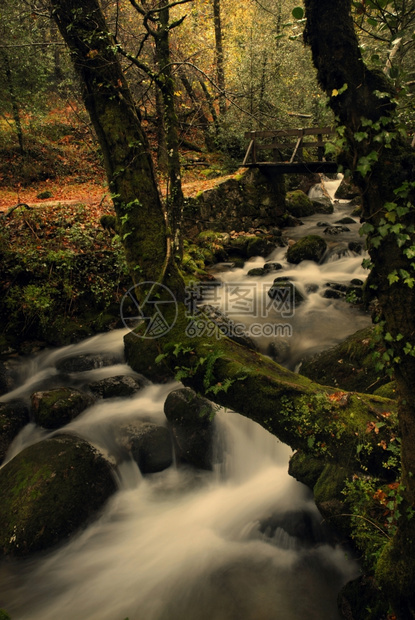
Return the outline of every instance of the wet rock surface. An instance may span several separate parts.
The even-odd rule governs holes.
[[[0,403],[0,464],[4,459],[7,451],[15,437],[30,420],[29,409],[24,401],[17,400],[13,400],[5,403]]]
[[[214,419],[215,409],[212,403],[205,398],[197,396],[195,392],[189,388],[175,390],[169,394],[165,402],[164,411],[172,432],[177,462],[189,464],[201,469],[212,469],[214,426]]]
[[[51,429],[58,429],[70,422],[92,404],[94,400],[91,395],[73,388],[63,387],[50,390],[35,392],[31,395],[31,410],[35,422],[44,428]]]
[[[4,466],[0,471],[0,551],[7,556],[23,556],[46,549],[64,540],[92,518],[116,489],[111,465],[97,450],[84,440],[72,435],[60,435],[45,440],[26,448]]]

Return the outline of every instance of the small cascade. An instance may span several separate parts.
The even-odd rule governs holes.
[[[285,238],[294,242],[308,235],[318,235],[324,238],[327,244],[327,250],[320,263],[306,260],[297,265],[289,263],[286,258],[287,247],[279,247],[265,259],[257,257],[246,262],[243,268],[221,272],[218,276],[224,286],[218,289],[219,304],[227,309],[228,315],[237,323],[243,325],[250,336],[255,336],[255,342],[261,352],[271,355],[277,361],[292,369],[296,368],[303,358],[323,350],[341,341],[358,330],[369,325],[371,321],[370,316],[359,307],[346,302],[347,294],[352,292],[353,286],[362,287],[368,272],[361,266],[365,254],[359,232],[360,224],[358,218],[350,216],[353,209],[347,201],[335,201],[332,214],[316,214],[303,219],[303,225],[284,229]],[[294,284],[302,299],[293,303],[291,312],[281,313],[276,310],[276,305],[271,303],[267,294],[276,278],[281,279],[285,278]],[[253,305],[254,312],[237,312],[242,304],[231,305],[229,291],[238,289],[255,298]],[[332,200],[341,179],[324,180],[324,185],[315,186],[310,191],[314,197],[329,196]],[[278,270],[269,269],[259,277],[253,277],[248,273],[254,268],[262,268],[270,264],[278,264]],[[337,234],[330,234],[329,229],[340,225],[345,229]],[[347,217],[348,224],[338,224]]]
[[[321,519],[307,489],[286,474],[289,449],[255,423],[234,413],[221,411],[217,415],[218,452],[223,460],[212,473],[172,468],[143,478],[134,462],[126,461],[117,466],[119,490],[108,503],[100,519],[59,548],[29,562],[9,562],[1,568],[1,603],[16,620],[113,620],[117,618],[156,620],[238,620],[242,618],[270,620],[286,619],[337,620],[336,594],[342,584],[357,574],[357,566],[321,530]],[[63,430],[74,430],[101,445],[110,437],[101,429],[116,421],[142,415],[161,418],[166,393],[177,385],[147,387],[136,397],[93,406]],[[109,452],[112,448],[111,439],[105,446]]]
[[[61,430],[80,435],[109,455],[116,464],[117,489],[98,519],[62,545],[28,561],[10,561],[0,564],[0,601],[14,620],[105,620],[260,620],[339,620],[336,599],[340,587],[359,573],[358,566],[325,530],[309,490],[288,475],[287,464],[291,450],[252,421],[232,412],[220,410],[216,416],[216,457],[213,472],[173,466],[156,474],[142,475],[134,461],[120,449],[115,439],[118,427],[140,419],[165,424],[163,405],[168,393],[179,386],[176,382],[166,385],[148,385],[131,397],[99,400]],[[294,283],[304,299],[290,316],[282,317],[269,308],[267,316],[230,313],[232,319],[249,325],[288,325],[291,331],[267,336],[265,328],[255,340],[261,349],[294,368],[303,356],[330,346],[370,322],[367,314],[343,300],[323,296],[328,283],[346,284],[355,278],[365,280],[361,255],[353,251],[336,255],[327,253],[321,264],[307,261],[294,266],[285,259],[286,248],[277,248],[267,259],[255,258],[242,269],[231,269],[221,274],[222,283],[247,287],[256,298],[255,308],[266,307],[267,293],[276,276],[276,270],[256,279],[247,275],[250,268],[272,262],[280,263],[279,273]],[[22,363],[19,386],[0,400],[27,399],[35,389],[46,389],[57,384],[82,385],[86,382],[131,372],[122,359],[124,329],[56,350],[44,352]],[[331,215],[312,216],[300,227],[284,231],[293,240],[322,229],[318,223],[326,219],[329,226],[351,212],[347,203],[339,202]],[[75,373],[62,363],[72,355],[108,355],[111,363]],[[29,445],[51,434],[31,423],[22,430],[9,450],[8,459]],[[350,238],[356,238],[359,224],[351,224]],[[334,182],[330,181],[329,194],[334,195]],[[218,301],[225,309],[225,296]]]

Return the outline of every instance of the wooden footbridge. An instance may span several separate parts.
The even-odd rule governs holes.
[[[254,131],[245,133],[245,138],[250,140],[243,162],[243,167],[255,167],[275,173],[296,173],[337,172],[337,162],[325,160],[325,145],[336,130],[332,127],[313,127],[309,128]]]

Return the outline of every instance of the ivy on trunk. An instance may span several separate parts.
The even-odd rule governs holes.
[[[362,196],[362,214],[372,266],[369,282],[380,307],[379,320],[383,322],[386,347],[384,361],[390,363],[394,371],[400,397],[398,414],[402,446],[402,480],[405,490],[406,510],[402,510],[397,534],[385,550],[378,563],[377,574],[379,581],[393,601],[394,610],[399,619],[415,618],[415,598],[413,588],[415,580],[415,521],[412,516],[415,505],[415,393],[413,387],[415,376],[414,338],[415,334],[415,236],[414,232],[415,198],[415,155],[405,134],[399,126],[392,85],[383,72],[369,71],[362,59],[351,15],[351,0],[305,0],[306,18],[305,41],[311,49],[320,84],[326,92],[342,132],[344,153],[342,162],[352,173],[354,183],[360,188]]]

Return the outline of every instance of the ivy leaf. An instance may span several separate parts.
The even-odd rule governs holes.
[[[359,231],[360,236],[367,235],[374,231],[374,226],[370,223],[369,222],[365,222],[361,227]]]
[[[304,15],[304,10],[302,7],[298,6],[292,10],[292,14],[295,19],[299,20],[303,19]]]
[[[411,246],[410,248],[406,248],[403,252],[407,257],[409,259],[411,259],[415,257],[415,246]]]
[[[356,168],[360,172],[363,177],[365,177],[370,170],[372,165],[370,161],[365,157],[361,157],[358,164]]]
[[[396,212],[394,212],[390,211],[385,214],[385,217],[389,222],[394,223],[395,223],[397,215]]]
[[[389,283],[391,285],[396,282],[399,281],[399,276],[396,269],[386,276],[388,277]]]

